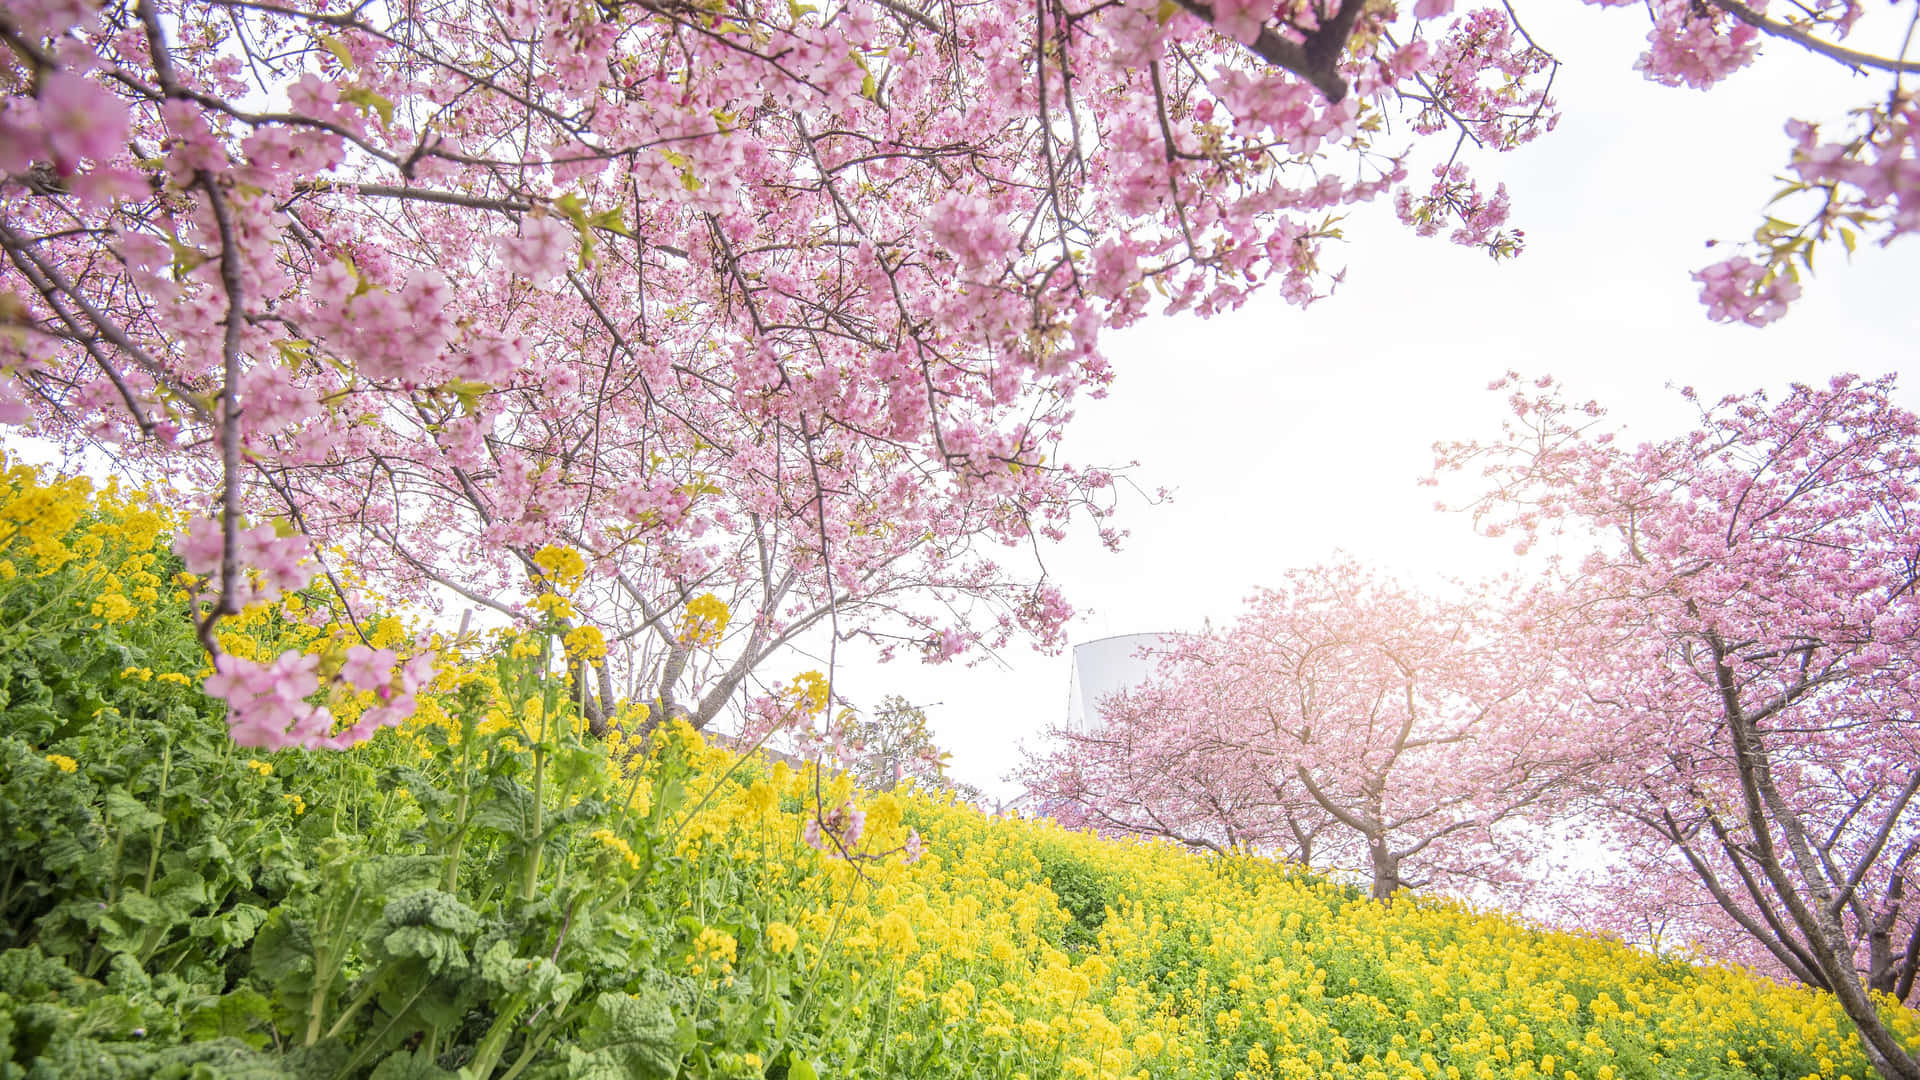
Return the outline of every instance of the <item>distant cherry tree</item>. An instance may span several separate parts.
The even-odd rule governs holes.
[[[1169,651],[1146,687],[1109,699],[1090,731],[1060,734],[1058,750],[1029,766],[1027,782],[1046,797],[1078,807],[1079,820],[1111,831],[1157,833],[1203,847],[1250,847],[1365,875],[1373,896],[1387,898],[1408,885],[1487,886],[1507,882],[1528,854],[1509,825],[1544,816],[1589,764],[1597,742],[1568,724],[1547,668],[1505,631],[1501,590],[1488,587],[1448,601],[1424,595],[1350,561],[1290,573],[1282,586],[1257,593],[1230,629],[1185,640]]]
[[[1482,492],[1467,502],[1482,530],[1529,548],[1551,537],[1559,549],[1551,637],[1580,727],[1618,733],[1620,752],[1591,775],[1594,803],[1614,826],[1623,863],[1611,905],[1623,923],[1660,926],[1712,949],[1737,939],[1738,952],[1837,996],[1883,1077],[1920,1078],[1920,1064],[1879,1019],[1872,992],[1911,1001],[1920,955],[1920,541],[1920,420],[1892,400],[1893,380],[1841,376],[1822,386],[1795,385],[1776,400],[1757,393],[1698,402],[1698,424],[1683,436],[1631,445],[1606,428],[1598,405],[1568,403],[1551,380],[1497,384],[1511,393],[1512,417],[1501,440],[1441,446],[1439,471],[1474,476]]]

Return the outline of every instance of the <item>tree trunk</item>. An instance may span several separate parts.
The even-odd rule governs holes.
[[[1753,843],[1755,860],[1802,938],[1805,949],[1819,967],[1844,1012],[1853,1023],[1869,1062],[1885,1080],[1920,1080],[1920,1064],[1888,1027],[1855,967],[1853,953],[1832,898],[1836,892],[1812,850],[1804,822],[1777,787],[1771,769],[1771,755],[1762,730],[1749,718],[1740,698],[1723,643],[1711,632],[1707,638],[1713,649],[1718,687]],[[1792,858],[1791,870],[1773,840],[1776,829]]]
[[[1400,874],[1401,857],[1392,852],[1384,835],[1368,836],[1368,847],[1373,877],[1370,895],[1376,899],[1387,900],[1404,887]]]
[[[580,704],[591,736],[598,739],[605,739],[612,729],[605,698],[597,699],[588,677],[588,664],[583,660],[570,665],[569,672],[570,689],[574,700]]]

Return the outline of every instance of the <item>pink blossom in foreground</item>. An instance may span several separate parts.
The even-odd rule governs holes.
[[[1762,285],[1768,268],[1744,256],[1735,256],[1697,271],[1692,277],[1702,285],[1699,299],[1708,307],[1709,317],[1716,321],[1745,323],[1752,326],[1763,326],[1785,315],[1789,303],[1800,296],[1800,285],[1781,276]]]
[[[865,812],[852,802],[848,801],[840,804],[823,817],[810,817],[803,828],[802,841],[817,850],[825,850],[829,838],[834,842],[835,853],[856,848],[864,830]]]
[[[129,128],[128,110],[124,102],[91,80],[76,74],[58,72],[47,78],[39,96],[38,121],[44,126],[46,145],[53,155],[57,171],[62,175],[71,175],[81,159],[103,162],[124,150]]]
[[[432,654],[420,654],[403,666],[405,692],[395,697],[387,684],[392,679],[391,652],[356,646],[349,660],[350,673],[342,676],[357,689],[379,689],[384,700],[363,712],[354,724],[336,732],[331,711],[306,700],[324,688],[317,677],[319,656],[288,649],[267,665],[227,654],[216,657],[216,671],[204,682],[206,693],[227,702],[229,734],[237,745],[267,750],[345,750],[364,742],[384,727],[396,726],[414,713],[416,705],[413,693],[420,683],[419,662],[431,667]]]
[[[509,273],[526,278],[537,288],[542,288],[565,273],[567,260],[571,252],[574,235],[571,227],[564,221],[549,217],[523,219],[518,237],[502,237],[499,243],[504,264]]]
[[[375,691],[388,688],[392,678],[396,654],[390,649],[374,649],[361,643],[350,648],[340,674],[345,681],[362,691]]]

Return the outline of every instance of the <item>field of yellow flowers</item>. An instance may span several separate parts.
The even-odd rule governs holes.
[[[364,632],[384,646],[434,645],[445,660],[412,721],[348,752],[238,750],[198,685],[207,669],[186,622],[168,513],[136,495],[0,465],[0,1078],[673,1078],[1002,1077],[1014,1080],[1169,1080],[1759,1077],[1867,1080],[1871,1073],[1842,1014],[1825,996],[1413,895],[1385,904],[1268,859],[1201,856],[1159,843],[1110,841],[910,792],[857,792],[845,777],[734,754],[681,724],[647,728],[644,706],[627,707],[623,734],[590,739],[553,674],[566,636],[547,623],[483,639],[420,638],[398,617],[350,626],[323,590],[249,612],[226,628],[225,647],[264,656],[292,647],[330,658]],[[1920,1021],[1889,1006],[1897,1031],[1920,1044]],[[328,702],[344,724],[364,702]]]

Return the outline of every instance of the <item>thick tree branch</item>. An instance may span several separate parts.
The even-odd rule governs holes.
[[[1708,4],[1767,34],[1794,42],[1809,50],[1854,68],[1870,68],[1899,73],[1920,73],[1920,62],[1884,57],[1847,48],[1819,38],[1796,27],[1769,18],[1735,0],[1705,0]]]
[[[1364,3],[1360,0],[1345,0],[1337,14],[1302,43],[1297,43],[1283,36],[1271,26],[1262,25],[1253,43],[1243,43],[1248,50],[1275,66],[1297,74],[1323,93],[1331,104],[1343,100],[1350,88],[1338,71],[1338,64]],[[1215,24],[1214,8],[1203,0],[1176,0],[1183,9],[1210,24]]]

